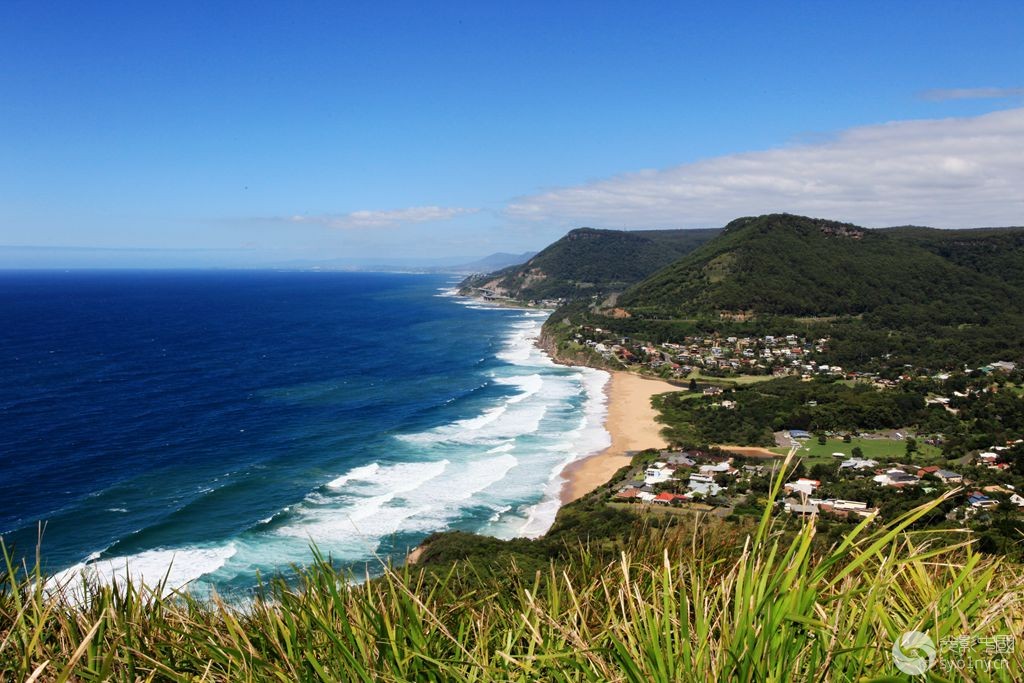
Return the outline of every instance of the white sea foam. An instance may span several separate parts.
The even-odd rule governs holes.
[[[458,463],[403,463],[380,468],[373,490],[366,490],[369,495],[351,496],[340,499],[335,507],[303,510],[294,524],[278,529],[279,534],[310,539],[325,548],[351,547],[364,553],[373,552],[383,538],[400,531],[431,531],[444,528],[451,519],[458,517],[474,496],[501,480],[518,462],[512,454],[505,453],[493,457]]]
[[[144,584],[152,590],[167,578],[162,592],[166,595],[222,567],[237,552],[234,543],[219,546],[154,549],[130,555],[106,558],[79,563],[51,577],[45,584],[46,590],[52,592],[63,590],[72,601],[81,602],[84,598],[82,591],[82,578],[94,585],[124,585],[128,578],[136,585]]]
[[[435,444],[453,444],[500,445],[504,440],[536,432],[548,408],[540,403],[520,406],[503,406],[489,410],[477,417],[458,421],[422,432],[398,436],[399,440],[413,445],[428,446]]]
[[[514,386],[522,392],[508,399],[508,403],[517,403],[538,393],[544,385],[544,381],[540,374],[535,374],[530,375],[505,377],[497,377],[493,380],[498,384]]]
[[[327,487],[334,489],[342,488],[348,482],[353,480],[372,481],[372,477],[379,471],[380,465],[376,463],[371,463],[367,465],[355,468],[347,473],[333,480],[327,484]]]

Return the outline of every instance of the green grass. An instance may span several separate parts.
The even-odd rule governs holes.
[[[718,377],[701,374],[699,371],[694,370],[683,380],[687,382],[691,379],[703,383],[726,387],[731,386],[739,386],[755,384],[775,379],[772,375],[740,375],[725,377]]]
[[[831,454],[841,452],[846,457],[851,457],[853,448],[860,446],[864,458],[875,459],[880,461],[893,460],[923,465],[946,463],[941,450],[918,440],[918,452],[907,458],[905,441],[890,439],[875,439],[855,438],[847,444],[840,439],[828,439],[824,445],[819,444],[816,438],[803,440],[797,454],[808,467],[818,463],[832,463],[841,460]],[[790,450],[785,447],[770,448],[774,452],[784,455]]]
[[[599,561],[583,542],[567,562],[533,574],[509,565],[504,573],[480,575],[472,565],[458,564],[438,569],[386,568],[383,577],[359,585],[336,573],[320,555],[291,582],[273,580],[247,606],[199,600],[182,593],[165,596],[161,586],[86,587],[84,604],[44,591],[39,573],[9,563],[0,578],[0,680],[9,681],[384,681],[609,681],[635,683],[682,681],[904,681],[891,663],[893,640],[911,629],[925,632],[937,643],[951,637],[1018,636],[1015,651],[993,656],[980,645],[964,658],[998,663],[965,673],[936,668],[932,680],[1015,681],[1024,675],[1019,634],[1024,632],[1024,572],[1018,567],[973,552],[967,540],[941,545],[932,533],[914,531],[914,525],[938,500],[882,525],[867,519],[828,550],[813,552],[816,524],[808,523],[788,533],[769,508],[749,527],[705,524],[679,528],[626,545],[616,561]],[[948,653],[941,653],[940,667],[956,664]],[[786,473],[779,472],[771,498],[778,493]]]

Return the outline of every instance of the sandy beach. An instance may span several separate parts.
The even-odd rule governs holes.
[[[668,444],[659,433],[663,425],[655,421],[657,413],[650,405],[651,397],[658,394],[682,389],[665,381],[647,378],[624,371],[611,372],[611,378],[606,389],[609,398],[606,428],[611,435],[612,443],[606,450],[571,464],[562,472],[567,481],[562,490],[562,502],[567,503],[579,498],[607,482],[618,469],[630,463],[628,453],[649,448],[662,448]]]

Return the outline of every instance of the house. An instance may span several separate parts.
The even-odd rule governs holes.
[[[676,454],[668,457],[669,464],[675,465],[679,467],[693,467],[697,462],[685,454]]]
[[[909,474],[899,469],[894,468],[876,475],[873,480],[881,485],[885,486],[902,487],[908,485],[916,485],[919,481],[918,477]]]
[[[963,475],[959,473],[944,469],[938,469],[932,474],[947,484],[957,484],[963,482]]]
[[[711,465],[703,465],[699,467],[700,474],[731,473],[733,470],[729,461],[724,461]]]
[[[636,496],[641,500],[646,503],[650,503],[656,498],[656,494],[649,492],[642,491]]]
[[[1017,493],[1013,493],[1010,497],[1010,502],[1020,507],[1024,507],[1024,497]]]
[[[668,467],[666,462],[656,462],[644,471],[644,480],[646,484],[651,485],[665,482],[671,479],[675,472],[673,468]]]
[[[790,438],[795,439],[809,439],[810,435],[807,431],[798,429],[790,429],[789,434]]]
[[[638,488],[634,488],[625,488],[617,492],[613,497],[618,500],[630,500],[638,498],[642,492]]]
[[[811,514],[817,514],[819,510],[818,505],[813,503],[802,503],[794,498],[786,498],[784,501],[784,507],[785,511],[794,514],[808,515]]]
[[[855,458],[850,458],[840,463],[839,469],[854,469],[856,470],[872,468],[878,465],[877,461],[869,459]]]
[[[829,502],[832,507],[837,510],[864,511],[867,509],[867,503],[865,502],[836,499]]]
[[[998,502],[979,491],[973,491],[968,497],[968,502],[973,508],[983,509],[992,508],[997,506]]]
[[[671,504],[675,499],[685,500],[684,496],[668,492],[662,492],[655,496],[652,502],[663,504]]]
[[[929,474],[935,474],[940,468],[937,466],[928,466],[919,469],[916,473],[918,477],[923,477]]]
[[[799,478],[794,482],[789,482],[784,485],[784,489],[788,492],[795,493],[800,493],[809,496],[813,494],[816,489],[820,486],[820,481],[803,478]]]
[[[977,458],[985,464],[992,464],[997,461],[999,456],[994,452],[983,452],[978,454]]]
[[[691,474],[688,483],[688,487],[692,493],[704,496],[715,496],[721,491],[721,487],[716,484],[712,476],[699,474]]]

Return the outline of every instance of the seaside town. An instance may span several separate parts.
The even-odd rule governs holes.
[[[679,343],[669,342],[658,344],[636,341],[626,337],[613,335],[599,327],[584,327],[574,334],[575,341],[599,354],[605,361],[619,363],[624,367],[632,367],[664,377],[683,378],[696,370],[709,375],[743,374],[783,376],[792,374],[807,375],[817,373],[844,376],[843,368],[820,363],[812,356],[826,352],[829,339],[807,339],[796,334],[776,336],[746,337],[710,335],[686,336]]]
[[[866,517],[879,512],[887,499],[896,499],[912,486],[922,493],[939,495],[953,489],[965,488],[959,503],[946,513],[949,520],[965,520],[1006,503],[1024,509],[1024,496],[1017,492],[1019,483],[986,483],[1008,474],[1010,466],[1002,456],[1024,443],[1024,438],[1010,444],[979,453],[957,467],[972,473],[966,476],[961,472],[934,465],[924,466],[834,453],[835,464],[814,464],[808,476],[806,467],[798,466],[797,473],[784,484],[784,496],[776,502],[785,512],[797,515],[819,514],[834,518]],[[728,449],[647,451],[636,454],[631,470],[612,485],[609,501],[615,503],[646,503],[684,510],[710,512],[725,516],[754,503],[749,497],[767,493],[779,461],[735,453]],[[784,434],[796,442],[791,450],[798,453],[811,435],[800,430],[791,430]],[[861,500],[843,498],[852,492],[865,494]]]
[[[687,420],[712,422],[722,434],[730,434],[728,425],[748,420],[756,387],[787,377],[811,397],[816,387],[836,387],[883,396],[914,396],[916,427],[907,427],[895,416],[885,428],[858,428],[856,417],[845,425],[819,423],[776,424],[769,444],[738,446],[744,440],[714,443],[705,431],[670,438],[673,447],[633,452],[631,464],[600,490],[610,506],[640,506],[658,515],[704,513],[730,520],[760,513],[782,460],[790,453],[798,463],[773,504],[781,511],[795,517],[814,516],[825,529],[870,517],[877,521],[889,520],[929,499],[945,496],[933,525],[950,527],[968,525],[978,530],[984,549],[1019,554],[1021,541],[1010,536],[1008,520],[1024,515],[1024,416],[1018,416],[1024,395],[1024,378],[1014,362],[998,361],[957,372],[931,372],[908,367],[892,373],[860,372],[821,362],[828,350],[829,338],[806,338],[797,334],[754,336],[696,335],[658,344],[609,333],[599,327],[580,326],[571,336],[571,346],[599,355],[605,366],[674,383],[676,405],[685,407]],[[827,410],[828,395],[803,401],[806,415]],[[983,416],[994,414],[1005,429],[993,429]],[[1017,412],[1012,414],[997,402],[1009,399]]]

